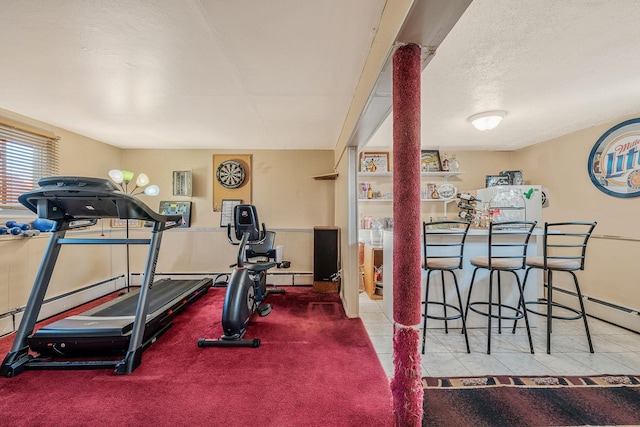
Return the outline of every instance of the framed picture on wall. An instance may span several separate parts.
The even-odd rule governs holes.
[[[192,171],[189,170],[185,171],[173,171],[173,196],[192,196]]]
[[[221,203],[221,216],[220,227],[227,227],[227,223],[233,225],[233,220],[234,222],[233,216],[234,206],[242,204],[242,200],[238,199],[223,199]]]
[[[389,162],[389,152],[362,152],[360,155],[360,172],[367,172],[371,173],[376,172],[386,172],[390,171]]]
[[[180,227],[186,228],[190,227],[191,209],[191,201],[161,201],[159,205],[159,213],[165,215],[174,215],[178,214],[182,215],[182,219]]]
[[[421,172],[438,172],[442,171],[442,167],[439,152],[438,150],[421,150]]]

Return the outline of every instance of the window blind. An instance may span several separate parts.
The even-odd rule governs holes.
[[[54,137],[49,137],[39,134],[0,123],[0,208],[8,208],[13,209],[21,207],[18,201],[18,195],[38,187],[37,183],[40,178],[47,176],[53,176],[58,174],[59,161],[58,156],[58,139]]]

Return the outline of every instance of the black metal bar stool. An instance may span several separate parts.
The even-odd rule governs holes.
[[[480,256],[471,258],[470,262],[475,267],[470,284],[464,318],[468,318],[469,310],[488,318],[487,329],[488,340],[487,345],[487,354],[491,353],[491,335],[492,319],[498,318],[498,333],[502,332],[502,319],[516,320],[524,317],[531,352],[533,355],[534,351],[526,309],[522,308],[524,304],[523,288],[517,272],[525,269],[526,254],[529,241],[536,222],[526,221],[490,222],[488,241],[488,256]],[[505,303],[502,299],[502,290],[501,275],[505,271],[514,275],[519,297],[519,302],[517,307]],[[489,270],[488,300],[471,301],[476,274],[481,269]],[[497,277],[497,301],[493,302],[494,272]],[[505,309],[513,313],[512,315],[504,314]],[[477,307],[487,307],[485,311]],[[498,310],[494,314],[494,308]]]
[[[558,222],[556,223],[545,223],[544,232],[543,256],[528,257],[526,263],[527,269],[523,283],[523,290],[526,285],[528,275],[531,269],[541,269],[544,273],[544,284],[546,292],[546,298],[534,301],[525,301],[526,305],[546,306],[546,311],[537,311],[527,307],[527,311],[539,315],[545,316],[547,321],[547,354],[551,352],[552,319],[567,320],[576,320],[583,319],[590,352],[594,353],[581,291],[575,271],[584,270],[585,256],[588,241],[597,222]],[[554,290],[563,291],[563,289],[553,287],[553,272],[567,272],[573,277],[574,285],[580,308],[579,310],[560,303],[553,300]],[[573,313],[570,315],[553,314],[554,307]]]
[[[465,338],[467,352],[470,354],[470,350],[461,295],[455,271],[462,268],[464,244],[470,224],[469,222],[451,220],[451,221],[423,222],[424,262],[426,273],[425,297],[422,303],[424,307],[423,318],[424,316],[423,327],[422,354],[425,354],[425,347],[427,324],[427,318],[443,320],[445,327],[445,333],[448,333],[448,321],[458,319],[462,320],[462,332]],[[442,301],[429,300],[430,275],[435,271],[439,271],[441,275],[442,295]],[[454,305],[447,302],[445,284],[445,270],[452,274],[458,304]],[[442,307],[442,315],[427,314],[429,305],[437,305]],[[454,311],[448,313],[448,308]]]

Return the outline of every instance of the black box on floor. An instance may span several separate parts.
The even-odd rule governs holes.
[[[340,282],[335,280],[337,274],[340,269],[340,231],[339,227],[329,226],[318,226],[314,228],[314,290],[325,293],[332,292],[338,292]]]

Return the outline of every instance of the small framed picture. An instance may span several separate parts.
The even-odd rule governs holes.
[[[523,174],[521,170],[507,170],[509,171],[504,171],[500,172],[501,177],[502,176],[507,176],[509,179],[509,185],[524,185],[524,183]]]
[[[487,175],[486,178],[486,186],[487,188],[495,186],[504,185],[510,185],[510,183],[509,176],[497,175]]]
[[[161,201],[159,205],[159,213],[163,215],[173,215],[178,214],[182,215],[182,219],[180,227],[186,228],[190,227],[191,211],[191,201]]]
[[[223,199],[222,201],[221,214],[221,218],[220,227],[227,227],[227,224],[231,224],[233,227],[234,221],[233,214],[235,206],[242,204],[242,200],[238,199]]]
[[[128,224],[129,229],[130,228],[139,228],[143,226],[143,222],[142,220],[132,219],[126,219],[112,218],[111,221],[111,225],[110,223],[111,228],[126,228]]]
[[[390,171],[389,162],[389,152],[362,152],[360,155],[360,172],[386,172]]]
[[[438,150],[421,150],[421,172],[438,172],[442,171],[442,167],[439,152]]]
[[[173,171],[173,196],[192,196],[192,171],[189,170],[185,171]]]

